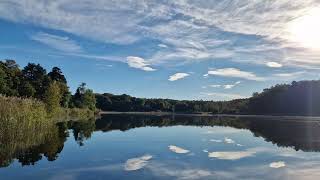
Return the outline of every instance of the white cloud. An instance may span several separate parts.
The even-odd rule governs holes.
[[[229,138],[225,137],[224,140],[224,142],[228,144],[232,144],[236,142],[235,141]]]
[[[182,79],[189,76],[189,74],[187,73],[177,73],[175,74],[170,76],[168,80],[171,81],[175,81],[181,79]]]
[[[247,157],[253,156],[256,152],[252,151],[226,151],[224,152],[210,152],[208,153],[208,157],[213,158],[221,159],[226,160],[236,160],[241,159]]]
[[[269,67],[274,68],[281,68],[283,65],[277,62],[268,62],[265,64]]]
[[[216,88],[224,87],[222,88],[226,89],[231,89],[235,87],[237,85],[241,83],[241,81],[237,81],[233,84],[227,84],[223,85],[217,84],[209,85],[209,87]]]
[[[270,163],[269,167],[274,168],[278,168],[285,167],[286,166],[285,162],[281,161],[277,161],[279,162],[274,162]]]
[[[212,139],[210,139],[211,142],[215,142],[219,143],[223,141],[222,140]]]
[[[230,0],[212,1],[203,0],[193,1],[160,1],[156,0],[142,1],[121,0],[117,1],[105,1],[101,0],[93,1],[62,0],[58,1],[24,0],[1,0],[0,5],[0,18],[19,23],[27,23],[46,28],[63,31],[104,43],[130,44],[147,39],[154,39],[171,48],[161,48],[151,56],[150,62],[160,64],[164,62],[175,65],[177,61],[190,62],[204,60],[216,60],[228,58],[233,61],[242,62],[248,62],[260,64],[268,59],[279,59],[287,66],[297,66],[305,68],[314,68],[320,66],[319,51],[312,51],[304,44],[317,43],[316,39],[310,38],[313,34],[319,39],[316,29],[320,27],[318,22],[309,20],[319,19],[316,14],[308,18],[312,12],[317,12],[320,4],[317,0],[294,1],[290,0],[280,0],[272,2],[245,0],[234,1]],[[309,37],[296,42],[296,38],[292,39],[292,34],[296,37]],[[300,33],[300,30],[311,32],[315,33]]]
[[[218,88],[222,86],[218,84],[214,84],[212,85],[208,85],[213,88]]]
[[[246,98],[248,97],[238,94],[223,93],[211,92],[201,92],[200,94],[205,96],[209,96],[215,98],[216,100],[219,99],[223,99],[227,100],[238,99]]]
[[[41,32],[35,34],[30,37],[32,40],[37,41],[48,46],[53,48],[59,50],[66,52],[70,52],[77,53],[81,52],[82,50],[81,46],[76,43],[76,41],[72,40],[68,37],[64,36],[60,36]]]
[[[233,84],[226,84],[228,85],[224,85],[224,89],[231,89],[236,86]]]
[[[133,171],[141,169],[147,165],[148,161],[152,159],[152,156],[150,155],[146,155],[136,158],[128,159],[125,164],[124,167],[125,170],[128,171]]]
[[[242,71],[240,69],[232,68],[225,68],[223,69],[209,70],[207,74],[209,75],[213,75],[227,77],[231,77],[244,79],[257,81],[261,81],[266,80],[262,77],[259,77],[253,73],[252,72]]]
[[[176,146],[172,145],[168,146],[169,147],[169,151],[170,149],[171,151],[176,153],[181,154],[189,153],[190,151]]]
[[[205,169],[201,169],[192,167],[187,166],[189,165],[184,165],[184,167],[183,168],[179,168],[175,166],[173,166],[166,164],[158,163],[154,163],[149,165],[148,168],[153,174],[154,175],[159,177],[159,179],[162,179],[164,177],[169,177],[169,179],[185,180],[200,179],[211,179],[214,177],[215,173],[213,173],[210,171]]]
[[[277,77],[288,78],[295,78],[305,73],[305,71],[298,71],[300,72],[286,73],[280,73],[272,74]]]
[[[154,71],[157,70],[153,68],[149,66],[149,65],[143,58],[131,56],[128,56],[127,59],[127,63],[130,67],[140,69],[146,71]]]
[[[164,44],[158,44],[159,47],[164,48],[168,48],[168,46]]]

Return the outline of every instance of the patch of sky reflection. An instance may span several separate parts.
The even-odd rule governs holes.
[[[32,166],[21,166],[17,160],[7,167],[0,169],[0,179],[19,179],[23,177],[33,179],[94,179],[107,177],[111,179],[205,179],[216,178],[227,179],[240,178],[244,179],[249,178],[269,179],[282,178],[299,179],[303,175],[312,179],[319,175],[320,165],[320,158],[319,149],[305,149],[297,151],[291,147],[281,147],[281,142],[273,141],[267,142],[268,137],[263,135],[259,136],[258,132],[253,133],[245,127],[241,129],[225,126],[199,126],[199,121],[192,126],[189,122],[187,126],[177,124],[162,126],[160,122],[158,128],[156,119],[152,125],[147,123],[122,131],[116,128],[104,130],[98,127],[100,123],[96,123],[96,128],[91,137],[84,141],[82,147],[77,143],[72,135],[72,130],[69,130],[70,134],[65,143],[63,149],[55,161],[47,161],[44,157]],[[109,125],[113,123],[112,117],[102,121],[110,121]],[[131,124],[123,124],[128,128]],[[122,118],[131,118],[123,116]]]

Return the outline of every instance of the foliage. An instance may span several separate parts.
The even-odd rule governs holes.
[[[290,84],[285,84],[277,85],[267,89],[265,89],[260,93],[256,93],[250,100],[248,105],[249,113],[254,114],[262,114],[285,115],[320,115],[320,81],[302,81],[298,82],[294,81]]]
[[[140,111],[144,112],[155,111],[169,112],[190,113],[207,112],[217,114],[255,114],[278,115],[320,115],[320,81],[305,81],[295,82],[295,81],[290,84],[276,85],[268,89],[264,89],[262,93],[254,93],[251,98],[243,99],[239,99],[228,101],[185,101],[187,100],[180,101],[169,99],[149,99],[132,97],[126,94],[120,95],[115,95],[107,93],[101,94],[96,94],[97,103],[96,107],[104,111],[118,111],[122,112],[127,111]]]
[[[59,85],[56,81],[52,81],[54,82],[50,84],[45,93],[44,97],[44,101],[46,105],[47,109],[47,110],[50,114],[54,114],[59,111],[60,107],[60,102],[62,98],[61,91]]]
[[[3,61],[0,61],[0,94],[7,96],[9,96],[33,98],[46,103],[47,110],[49,114],[56,114],[63,113],[59,107],[68,108],[70,104],[77,108],[84,108],[86,112],[88,107],[91,111],[95,111],[95,97],[92,90],[86,88],[84,83],[82,87],[79,87],[77,92],[72,99],[71,93],[67,84],[67,81],[60,68],[54,66],[49,73],[39,64],[29,63],[21,70],[14,60],[7,60]],[[73,100],[76,102],[71,102]]]
[[[72,101],[73,102],[73,106],[79,108],[87,108],[93,111],[95,111],[96,104],[96,100],[95,96],[93,92],[93,90],[89,89],[86,88],[86,84],[84,83],[82,83],[77,89]]]
[[[104,111],[118,111],[122,112],[129,111],[135,111],[148,112],[153,111],[172,112],[193,113],[202,112],[225,113],[241,113],[245,107],[247,100],[243,99],[230,101],[204,101],[200,100],[196,101],[189,101],[185,100],[181,101],[169,99],[149,99],[132,97],[126,94],[120,95],[115,95],[107,93],[103,94],[96,94],[97,103],[96,107]]]
[[[47,118],[46,106],[43,102],[33,99],[26,99],[14,97],[9,97],[1,96],[0,94],[0,120],[3,121],[15,121],[19,122],[28,121],[45,121]]]
[[[30,83],[31,85],[35,90],[35,95],[34,93],[35,98],[42,99],[44,98],[44,94],[50,83],[50,80],[46,73],[46,71],[40,64],[28,63],[28,65],[22,69],[22,80]]]

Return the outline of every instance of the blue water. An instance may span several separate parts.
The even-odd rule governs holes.
[[[66,127],[64,140],[55,159],[49,161],[46,155],[50,148],[42,147],[36,145],[29,149],[20,150],[12,157],[12,161],[8,166],[0,168],[0,179],[136,179],[318,179],[320,175],[320,127],[317,120],[309,121],[302,119],[291,120],[260,118],[235,118],[165,117],[131,116],[124,115],[107,115],[93,123],[95,127],[85,135],[78,133],[79,137],[75,137],[74,132],[80,130],[87,131],[86,126],[78,122],[79,127],[76,131],[70,122]],[[22,165],[24,160],[34,164]]]

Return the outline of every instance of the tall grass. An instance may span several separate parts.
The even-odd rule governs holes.
[[[26,121],[31,122],[44,121],[46,120],[48,115],[46,111],[46,107],[44,103],[40,101],[33,99],[27,99],[15,97],[9,97],[1,96],[0,94],[0,119],[3,121],[19,121],[17,122]]]
[[[48,110],[46,104],[41,101],[34,99],[14,97],[8,97],[0,95],[0,122],[6,121],[15,122],[20,122],[25,121],[31,123],[35,122],[44,123],[48,121],[61,121],[65,120],[86,119],[93,117],[96,113],[88,109],[84,109],[74,108],[70,109],[66,108],[59,108],[53,112]]]

